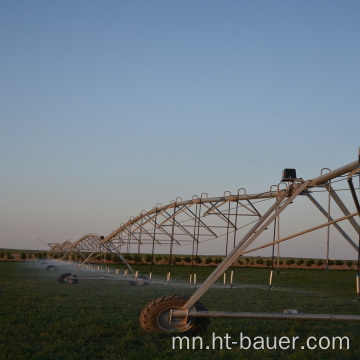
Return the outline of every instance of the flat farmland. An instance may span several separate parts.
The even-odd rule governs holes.
[[[64,272],[71,272],[74,268],[68,265],[58,266],[58,271],[46,271],[46,266],[37,261],[19,262],[0,262],[0,359],[62,359],[235,359],[356,359],[360,357],[360,324],[355,322],[305,322],[270,320],[246,320],[212,319],[206,332],[201,335],[203,349],[198,341],[192,349],[173,348],[173,334],[160,334],[146,333],[140,328],[138,318],[143,307],[155,298],[173,294],[190,296],[195,290],[188,283],[190,268],[183,266],[173,266],[171,282],[166,284],[167,267],[158,265],[154,269],[154,280],[150,286],[131,286],[121,275],[115,276],[113,267],[110,273],[82,270],[78,274],[79,284],[60,284],[56,278]],[[279,274],[274,273],[272,291],[268,289],[270,270],[265,268],[234,268],[234,289],[224,289],[221,278],[200,300],[209,310],[271,312],[281,312],[285,309],[297,309],[305,313],[340,314],[360,315],[360,304],[356,297],[354,270],[332,271],[305,269],[282,269]],[[273,341],[282,337],[297,338],[295,348],[282,348]],[[198,282],[202,282],[214,267],[199,267],[197,271]],[[239,335],[249,337],[252,346],[247,349],[239,347]],[[337,341],[332,347],[332,338],[347,338],[349,346],[341,349]],[[270,347],[262,349],[259,338],[268,339]],[[137,269],[146,275],[150,268],[144,264]],[[309,337],[315,337],[311,343],[312,350],[307,347]],[[225,336],[232,339],[231,343],[226,344]],[[238,345],[231,345],[236,340]],[[248,341],[242,345],[249,345]]]

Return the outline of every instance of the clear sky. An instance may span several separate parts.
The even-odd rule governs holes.
[[[336,168],[355,160],[358,152],[360,123],[360,1],[279,1],[273,0],[241,1],[184,0],[178,1],[100,1],[84,0],[53,1],[1,0],[0,5],[0,68],[1,170],[0,247],[37,249],[45,247],[37,238],[50,242],[74,241],[89,232],[106,235],[142,210],[148,210],[158,203],[166,204],[180,195],[184,200],[203,192],[215,197],[244,186],[249,193],[267,191],[270,185],[279,183],[284,167],[294,167],[302,178],[317,177],[323,167]]]

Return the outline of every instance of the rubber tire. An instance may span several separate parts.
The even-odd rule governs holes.
[[[137,279],[130,280],[129,283],[132,286],[139,286],[148,285],[149,283],[149,279],[146,275],[140,274],[138,274]]]
[[[145,332],[168,333],[176,332],[186,334],[191,334],[203,332],[206,330],[210,322],[208,318],[196,318],[190,319],[188,323],[184,326],[175,326],[167,325],[165,329],[161,322],[161,316],[164,320],[166,316],[166,310],[175,309],[181,309],[188,300],[190,298],[186,296],[170,295],[172,296],[165,296],[156,299],[145,306],[141,313],[140,318],[139,316],[140,325]],[[196,302],[192,309],[199,311],[207,311],[206,307],[199,302]]]
[[[73,275],[71,279],[66,279],[68,278],[73,274],[71,273],[64,273],[58,277],[58,281],[61,283],[66,284],[77,284],[78,282],[78,278],[77,280],[76,275]]]

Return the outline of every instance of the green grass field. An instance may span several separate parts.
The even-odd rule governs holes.
[[[359,323],[335,322],[312,322],[212,319],[207,331],[201,335],[205,345],[212,343],[213,334],[223,337],[227,334],[237,340],[241,332],[252,339],[259,336],[264,337],[299,336],[296,349],[272,350],[240,349],[235,345],[231,350],[217,349],[172,350],[172,334],[159,334],[145,333],[139,326],[138,317],[143,307],[155,298],[168,294],[191,295],[195,290],[188,285],[189,267],[173,266],[171,285],[165,285],[167,266],[155,266],[154,281],[150,286],[130,287],[127,281],[112,278],[108,280],[100,279],[106,273],[79,271],[79,284],[59,284],[56,277],[72,268],[46,271],[46,267],[35,262],[0,262],[0,360],[27,359],[61,360],[70,359],[244,359],[358,359],[360,355]],[[356,299],[354,271],[336,271],[285,269],[273,276],[273,289],[268,291],[269,268],[236,268],[234,289],[224,289],[220,280],[199,300],[210,310],[239,311],[260,311],[281,312],[285,309],[296,309],[309,313],[360,314],[360,303]],[[331,338],[337,336],[349,338],[350,349],[301,349],[309,336]],[[198,267],[198,282],[204,280],[213,267]],[[146,274],[149,268],[143,264],[138,270]]]

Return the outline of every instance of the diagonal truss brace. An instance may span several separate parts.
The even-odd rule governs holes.
[[[287,190],[282,193],[276,201],[264,215],[257,222],[239,243],[219,265],[198,289],[190,298],[183,307],[183,309],[190,309],[210,287],[230,266],[237,258],[241,252],[243,252],[264,230],[274,219],[280,215],[283,210],[311,183],[311,180],[307,180],[302,183],[295,184]],[[284,199],[289,196],[285,202]]]
[[[307,196],[311,201],[320,211],[325,217],[329,219],[329,223],[333,221],[333,219],[321,205],[317,202],[313,196],[308,193]],[[334,227],[339,231],[342,236],[343,236],[356,251],[358,251],[358,247],[353,241],[347,234],[338,224],[337,222],[333,222]],[[350,212],[346,209],[348,211],[343,211],[344,215],[346,215],[346,216],[350,215]],[[348,217],[348,219],[352,224],[353,217]]]

